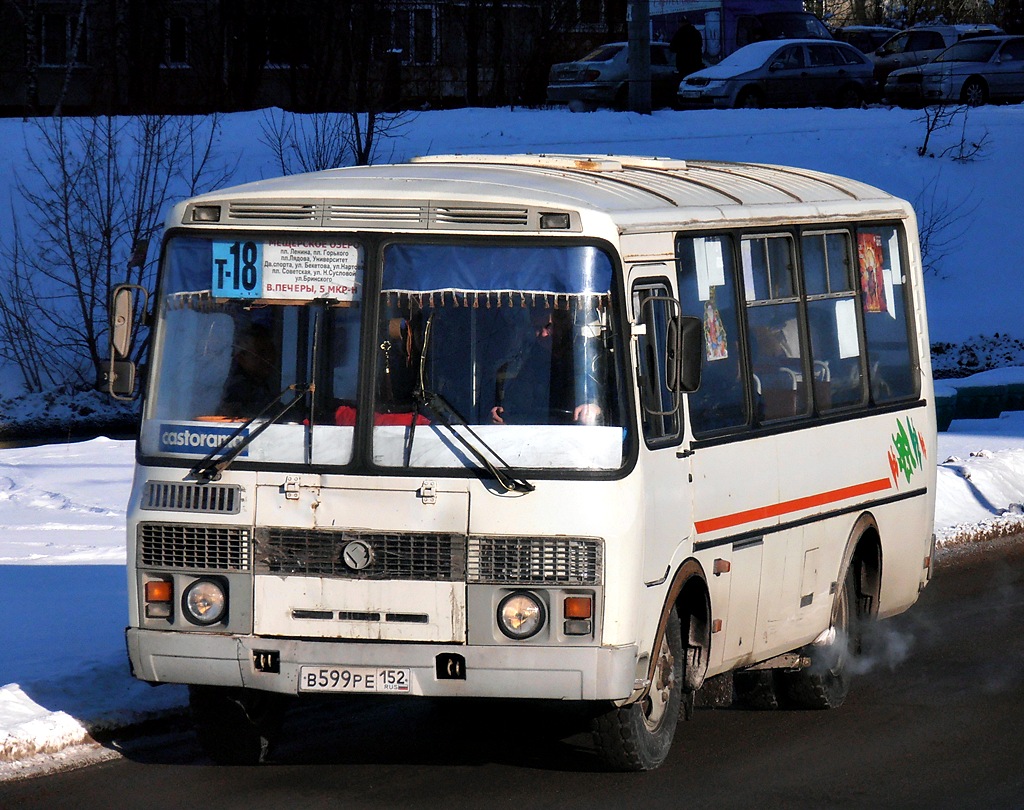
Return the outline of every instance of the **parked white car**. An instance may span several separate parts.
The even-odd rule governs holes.
[[[1024,98],[1024,36],[996,36],[963,40],[945,50],[929,63],[915,67],[893,71],[886,82],[884,96],[890,102],[913,106],[923,103],[959,103],[975,106],[998,100],[1018,100]]]

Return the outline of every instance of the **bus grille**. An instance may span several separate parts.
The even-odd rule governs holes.
[[[261,573],[333,577],[355,579],[386,579],[432,581],[460,581],[465,577],[465,538],[459,535],[424,533],[411,534],[399,533],[344,532],[277,528],[256,530],[256,572]]]
[[[229,514],[236,514],[240,512],[241,489],[238,485],[182,483],[178,482],[146,481],[140,508],[147,510],[164,511],[206,512]]]
[[[138,525],[138,566],[210,570],[247,571],[251,568],[250,555],[249,530],[243,527],[178,524],[144,523]]]
[[[602,578],[602,547],[600,541],[593,539],[554,537],[470,537],[469,542],[467,568],[467,581],[473,583],[491,583],[533,585],[559,584],[582,585],[600,585]]]

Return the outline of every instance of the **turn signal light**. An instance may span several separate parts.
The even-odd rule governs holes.
[[[145,583],[144,591],[145,601],[145,617],[149,619],[172,619],[173,582],[166,580],[152,580]]]
[[[592,616],[592,599],[588,596],[567,596],[564,601],[564,615],[566,619],[590,619]]]
[[[173,587],[171,581],[159,580],[146,582],[145,587],[145,600],[148,602],[171,602],[173,598]]]
[[[592,597],[588,596],[565,596],[563,603],[563,612],[564,618],[563,631],[566,636],[588,636],[593,634],[592,614],[593,610]]]

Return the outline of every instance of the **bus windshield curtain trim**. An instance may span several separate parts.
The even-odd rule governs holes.
[[[386,305],[404,307],[414,304],[420,309],[448,307],[487,308],[515,307],[566,310],[574,309],[583,310],[607,308],[609,301],[608,294],[572,294],[517,290],[467,290],[445,289],[424,291],[387,289],[382,291]]]
[[[453,295],[476,294],[510,295],[520,293],[561,297],[606,293],[611,289],[612,265],[607,255],[595,246],[481,246],[422,244],[392,244],[385,247],[382,292],[407,293],[446,292]]]

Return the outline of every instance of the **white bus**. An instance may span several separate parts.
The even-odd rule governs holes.
[[[587,703],[599,756],[615,770],[651,770],[667,757],[677,722],[707,678],[732,672],[740,695],[753,682],[784,706],[828,708],[841,704],[863,624],[905,611],[930,579],[935,485],[935,425],[920,255],[914,215],[909,204],[860,182],[794,168],[647,158],[516,155],[428,157],[397,165],[342,169],[254,183],[190,199],[172,210],[162,245],[134,482],[128,516],[129,654],[134,676],[147,682],[187,684],[200,741],[218,762],[259,762],[278,728],[283,697],[330,693],[542,699]],[[140,292],[124,286],[113,296],[111,393],[129,396],[136,385],[128,351]]]

